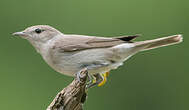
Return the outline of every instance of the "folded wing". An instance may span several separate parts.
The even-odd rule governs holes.
[[[56,45],[52,48],[58,48],[60,51],[65,52],[71,52],[81,50],[83,50],[97,48],[106,48],[111,47],[124,43],[131,43],[131,40],[136,39],[134,38],[138,37],[137,35],[133,36],[124,36],[112,38],[98,37],[91,36],[77,35],[64,35],[62,39],[56,42]]]

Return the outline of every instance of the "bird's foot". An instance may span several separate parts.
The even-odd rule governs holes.
[[[94,75],[88,74],[88,80],[89,80],[86,86],[87,89],[95,86],[97,82],[96,77],[92,76]]]
[[[109,75],[109,72],[107,72],[103,74],[96,74],[93,76],[89,75],[89,82],[86,87],[87,88],[91,88],[97,85],[98,87],[99,85],[99,87],[104,85],[105,84],[107,80],[107,76]]]

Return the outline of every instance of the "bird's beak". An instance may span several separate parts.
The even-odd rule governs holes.
[[[18,36],[26,36],[26,33],[24,32],[16,32],[11,35]]]

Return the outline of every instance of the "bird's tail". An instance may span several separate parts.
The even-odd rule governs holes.
[[[165,46],[175,44],[182,42],[183,37],[181,36],[183,35],[172,35],[174,36],[170,36],[156,39],[143,41],[135,42],[133,43],[135,46],[136,47],[141,51],[148,50],[156,48]]]

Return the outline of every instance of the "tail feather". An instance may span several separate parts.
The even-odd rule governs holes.
[[[165,46],[170,45],[176,44],[182,42],[183,37],[181,36],[183,35],[172,35],[174,36],[165,37],[152,40],[141,41],[137,42],[134,43],[135,47],[141,48],[140,49],[141,51],[148,50],[156,48]]]

